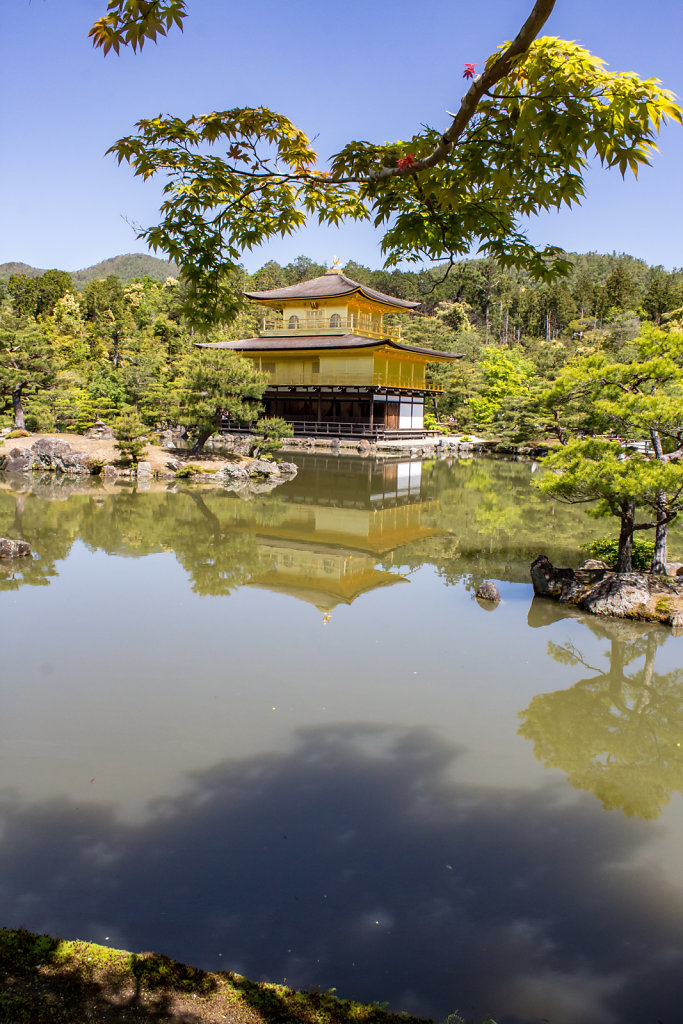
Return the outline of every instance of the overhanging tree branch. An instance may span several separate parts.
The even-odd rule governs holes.
[[[390,167],[383,167],[369,175],[369,181],[378,181],[385,178],[418,173],[423,170],[433,167],[444,159],[458,140],[477,111],[478,104],[484,95],[498,82],[509,74],[520,56],[524,55],[545,24],[555,5],[556,0],[537,0],[531,13],[513,41],[503,54],[474,79],[448,129],[444,132],[438,145],[430,155],[414,162],[408,168]]]

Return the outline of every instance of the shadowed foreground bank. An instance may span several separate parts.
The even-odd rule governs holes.
[[[89,1022],[164,1022],[182,1024],[207,1024],[224,1020],[233,1024],[284,1024],[288,1022],[306,1024],[428,1024],[425,1019],[388,1012],[377,1007],[339,999],[328,993],[315,991],[298,992],[283,985],[256,983],[230,972],[208,973],[152,953],[134,954],[80,941],[65,941],[20,930],[2,929],[0,933],[0,975],[4,984],[0,997],[0,1021],[4,1024],[82,1024]]]

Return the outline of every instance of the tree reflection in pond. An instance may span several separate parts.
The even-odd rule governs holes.
[[[592,792],[606,809],[620,808],[626,815],[649,819],[657,818],[674,793],[683,793],[683,668],[660,674],[655,671],[657,650],[669,634],[659,627],[649,628],[626,623],[585,620],[592,633],[608,641],[607,666],[591,665],[576,645],[548,643],[548,654],[557,662],[586,669],[589,674],[569,689],[537,695],[521,715],[520,734],[533,742],[535,756],[547,767],[563,770],[575,788]]]

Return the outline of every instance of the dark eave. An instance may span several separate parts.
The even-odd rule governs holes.
[[[197,343],[195,347],[210,349],[222,349],[240,352],[293,352],[310,349],[338,349],[377,348],[386,347],[414,354],[418,354],[434,359],[462,359],[464,354],[446,352],[405,344],[392,339],[367,338],[357,335],[318,335],[316,336],[297,336],[263,337],[211,343]]]
[[[249,293],[245,292],[246,297],[258,302],[278,304],[284,301],[300,300],[305,301],[348,296],[357,293],[372,301],[379,302],[386,306],[406,310],[416,309],[421,303],[397,298],[357,283],[339,273],[329,273],[320,277],[294,285],[262,292]]]

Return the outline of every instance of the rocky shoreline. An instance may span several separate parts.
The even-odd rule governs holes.
[[[466,458],[476,455],[486,455],[510,459],[527,460],[538,458],[548,453],[549,447],[545,445],[514,445],[470,435],[439,434],[420,438],[395,439],[371,441],[364,438],[304,437],[288,438],[283,441],[283,450],[333,454],[358,454],[378,457],[404,454],[412,458],[417,457],[423,458],[446,454]],[[239,446],[240,436],[227,436],[228,443]],[[217,435],[215,446],[223,443]]]
[[[600,563],[590,560],[577,570],[555,567],[545,555],[541,555],[532,563],[530,571],[535,596],[552,599],[598,616],[655,622],[673,627],[677,631],[683,627],[683,577],[654,575],[640,572],[618,573]]]
[[[14,446],[8,452],[0,454],[0,471],[12,475],[18,474],[49,473],[71,477],[97,476],[108,482],[132,480],[139,486],[154,479],[171,480],[179,478],[190,479],[194,482],[210,483],[234,490],[249,488],[268,489],[296,476],[297,468],[294,463],[251,458],[245,456],[221,457],[213,452],[194,456],[187,450],[168,450],[150,445],[147,459],[136,463],[124,463],[110,439],[77,437],[76,442],[77,447],[60,437],[47,435],[35,439],[31,437],[14,440]]]

